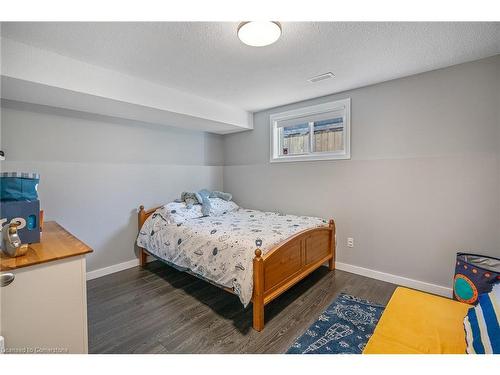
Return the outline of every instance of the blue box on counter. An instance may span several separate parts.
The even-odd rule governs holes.
[[[2,228],[12,222],[18,221],[20,224],[17,229],[18,229],[19,238],[23,244],[28,243],[35,243],[40,242],[40,224],[39,220],[40,212],[40,203],[37,199],[32,201],[0,201],[0,223]]]
[[[40,179],[40,175],[36,173],[18,172],[0,172],[0,201],[34,201],[38,200],[37,187]]]

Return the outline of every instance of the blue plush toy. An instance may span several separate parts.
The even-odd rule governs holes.
[[[229,193],[217,191],[212,191],[214,192],[211,192],[209,197],[212,198],[218,198],[222,199],[226,201],[231,201],[232,199],[232,195]]]
[[[199,204],[198,200],[195,193],[186,192],[182,192],[181,194],[181,198],[180,199],[176,199],[176,202],[185,202],[186,204],[186,208],[190,209],[195,204]]]
[[[211,207],[209,198],[219,198],[229,202],[232,198],[232,194],[218,191],[211,191],[207,189],[203,189],[195,193],[189,192],[182,192],[181,197],[177,202],[185,202],[188,209],[189,209],[195,204],[202,204],[202,214],[208,217]]]
[[[211,193],[210,191],[206,189],[201,189],[203,190],[198,191],[195,195],[198,201],[202,206],[202,213],[204,216],[208,216],[210,211],[210,202],[208,198],[209,198]]]

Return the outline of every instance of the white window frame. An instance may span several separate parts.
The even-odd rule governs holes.
[[[270,144],[270,162],[287,162],[304,161],[327,160],[345,160],[351,158],[350,151],[351,126],[350,121],[351,114],[350,107],[351,99],[348,98],[317,105],[309,106],[270,115],[270,125],[271,129]],[[309,123],[310,127],[309,134],[309,153],[297,155],[279,155],[280,146],[279,129],[278,124],[280,121],[318,114],[318,115],[337,110],[344,110],[343,122],[344,126],[343,137],[343,141],[345,146],[343,151],[335,152],[312,152],[313,148],[313,137],[314,131],[312,122]]]

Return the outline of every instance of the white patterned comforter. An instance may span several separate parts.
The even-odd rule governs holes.
[[[272,212],[264,212],[240,208],[239,210],[215,217],[211,216],[183,220],[177,223],[170,223],[165,218],[165,208],[160,208],[147,219],[140,231],[137,241],[138,246],[145,248],[149,252],[181,269],[188,270],[218,285],[232,289],[239,297],[245,308],[251,300],[253,289],[253,261],[255,249],[260,247],[264,255],[276,245],[297,233],[304,230],[328,225],[327,221],[320,218],[303,216],[285,215]]]

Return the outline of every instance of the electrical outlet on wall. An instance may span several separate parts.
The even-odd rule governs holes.
[[[354,247],[354,239],[352,237],[348,237],[350,238],[347,238],[347,247],[352,248]]]

